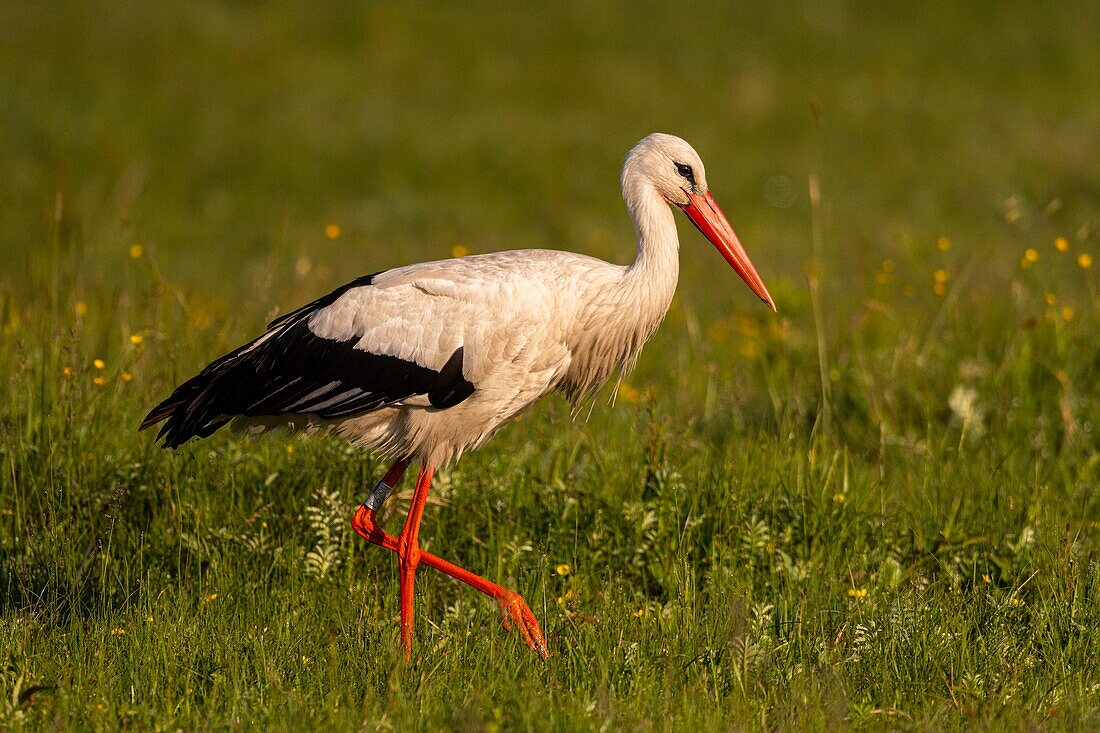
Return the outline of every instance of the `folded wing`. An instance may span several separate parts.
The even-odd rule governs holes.
[[[465,353],[460,339],[436,337],[432,344],[447,351],[412,355],[395,355],[389,345],[409,342],[404,331],[423,332],[425,327],[405,303],[405,318],[393,318],[393,312],[402,306],[391,301],[379,303],[379,318],[371,318],[373,275],[348,284],[319,299],[273,321],[264,335],[216,360],[180,386],[144,419],[142,429],[164,422],[159,434],[166,447],[176,447],[193,437],[206,437],[239,415],[249,417],[306,414],[332,420],[357,416],[420,395],[426,395],[432,408],[444,409],[457,405],[474,393],[475,386],[464,374]],[[376,327],[365,334],[363,323],[371,323]]]

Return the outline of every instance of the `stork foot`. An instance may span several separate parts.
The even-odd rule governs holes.
[[[523,598],[515,592],[508,591],[498,599],[503,616],[503,625],[507,630],[512,631],[514,627],[518,629],[528,647],[540,654],[544,659],[548,658],[548,648],[539,623],[537,619]]]

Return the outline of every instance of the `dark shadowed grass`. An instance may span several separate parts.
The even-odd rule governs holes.
[[[902,9],[835,2],[724,9],[703,5],[557,5],[547,8],[204,4],[6,5],[0,8],[0,376],[0,727],[116,729],[589,729],[1084,728],[1100,723],[1100,491],[1097,298],[1100,23],[1091,4],[933,4]],[[520,591],[543,621],[553,655],[544,665],[503,629],[490,602],[426,570],[418,582],[417,659],[399,661],[395,560],[353,536],[346,520],[384,466],[327,438],[213,438],[167,454],[134,429],[146,411],[183,378],[262,328],[265,319],[358,275],[413,260],[521,246],[564,247],[624,262],[633,246],[616,185],[624,151],[651,130],[680,133],[700,149],[713,187],[777,299],[780,315],[767,313],[690,228],[684,228],[680,295],[635,372],[572,419],[564,401],[551,398],[439,479],[423,525],[427,548]],[[383,522],[399,527],[408,491],[391,498]]]

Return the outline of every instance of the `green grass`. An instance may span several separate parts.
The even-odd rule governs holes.
[[[538,10],[513,7],[90,2],[4,4],[0,12],[0,729],[755,729],[1085,729],[1100,726],[1100,136],[1100,16],[1094,3],[764,4],[555,4]],[[361,274],[466,248],[563,247],[625,262],[634,246],[616,186],[621,155],[652,130],[682,134],[702,153],[711,183],[778,302],[778,317],[765,310],[688,225],[683,227],[681,288],[669,316],[611,409],[602,395],[588,420],[571,421],[566,403],[551,398],[440,478],[423,525],[426,548],[521,591],[544,623],[553,656],[544,664],[502,628],[492,603],[430,570],[419,574],[416,659],[400,661],[395,558],[355,538],[345,521],[385,466],[330,439],[214,437],[169,454],[135,431],[141,416],[177,382],[261,329],[266,318]],[[409,486],[386,506],[384,524],[399,528]]]

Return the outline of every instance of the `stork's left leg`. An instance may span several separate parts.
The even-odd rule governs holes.
[[[414,590],[416,569],[420,563],[422,555],[418,540],[419,529],[431,484],[434,469],[424,462],[418,477],[408,516],[401,532],[397,538],[397,551],[399,563],[401,612],[401,637],[403,650],[407,660],[411,657],[412,637],[414,614]]]
[[[400,534],[396,538],[383,531],[375,521],[377,509],[403,476],[409,461],[403,458],[393,465],[368,498],[358,509],[352,520],[352,525],[357,534],[372,543],[397,553],[399,563],[401,614],[401,636],[404,653],[407,659],[411,656],[412,634],[414,615],[414,591],[416,570],[421,560],[422,553],[418,541],[419,529],[429,492],[434,469],[425,462],[420,472],[406,521]]]
[[[397,553],[399,565],[401,614],[401,641],[406,660],[411,657],[414,605],[415,574],[424,554],[420,548],[418,540],[420,525],[430,489],[434,469],[426,463],[421,468],[406,521],[400,534],[396,538],[382,531],[374,521],[377,507],[402,476],[408,464],[407,460],[396,462],[372,495],[357,511],[352,523],[356,532],[369,541]]]

